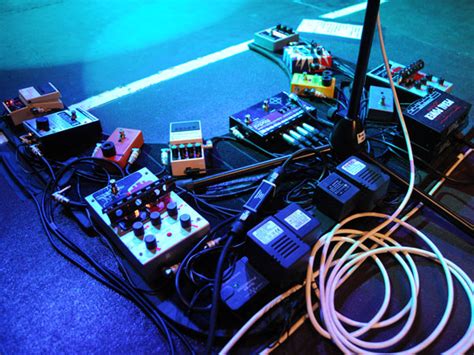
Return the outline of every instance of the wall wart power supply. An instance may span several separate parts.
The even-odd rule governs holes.
[[[301,278],[305,270],[310,249],[309,245],[304,241],[315,241],[320,225],[319,221],[307,212],[303,210],[300,206],[293,204],[273,216],[267,218],[247,233],[248,238],[248,255],[251,262],[265,277],[273,283],[281,286],[289,284]]]
[[[246,313],[253,312],[261,307],[261,303],[265,298],[265,294],[269,292],[267,289],[270,284],[268,280],[257,271],[250,263],[247,257],[243,257],[236,262],[231,275],[225,280],[223,282],[221,290],[221,298],[228,308],[235,312],[246,314]]]
[[[386,194],[390,180],[389,176],[384,173],[377,167],[366,162],[355,156],[351,156],[343,162],[337,166],[336,171],[342,176],[343,176],[357,186],[361,191],[358,207],[362,210],[372,210],[375,206]]]
[[[331,173],[319,183],[316,188],[313,200],[318,210],[319,210],[334,220],[339,221],[343,219],[349,215],[357,208],[361,191],[357,186],[337,173]]]

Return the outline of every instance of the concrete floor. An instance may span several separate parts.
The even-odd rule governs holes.
[[[7,1],[0,6],[0,98],[13,97],[19,88],[51,81],[61,90],[65,104],[70,105],[106,91],[250,39],[256,31],[281,22],[296,27],[305,18],[317,18],[321,15],[357,3],[349,0],[205,1],[107,1],[35,0]],[[10,202],[1,209],[0,254],[0,353],[147,353],[164,351],[162,341],[153,325],[135,306],[73,267],[52,250],[45,237],[32,203],[21,199],[0,175],[0,192],[3,200]],[[104,131],[109,132],[118,126],[142,129],[147,143],[166,143],[169,121],[201,118],[206,137],[227,133],[229,115],[277,92],[288,89],[288,82],[279,68],[255,53],[247,51],[91,110],[102,122]],[[424,59],[427,70],[455,83],[454,95],[474,104],[473,78],[474,56],[474,2],[468,1],[448,2],[444,0],[398,0],[382,4],[381,15],[389,57],[397,62],[410,63],[420,58]],[[306,329],[280,348],[278,352],[334,351],[333,347]],[[351,61],[357,59],[358,41],[326,36],[322,43],[336,55]],[[443,246],[451,259],[468,261],[473,255],[472,243],[454,242],[455,247],[444,241]],[[382,63],[378,44],[375,39],[369,67]],[[337,19],[341,22],[363,23],[363,11]],[[433,234],[443,222],[431,215],[435,221]],[[194,343],[198,350],[201,342],[198,338]]]

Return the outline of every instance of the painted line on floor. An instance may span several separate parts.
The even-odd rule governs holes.
[[[142,90],[157,84],[177,77],[208,65],[244,52],[248,50],[248,44],[254,40],[250,40],[224,49],[219,51],[187,62],[158,72],[150,76],[99,94],[72,105],[69,107],[72,109],[80,108],[84,110],[92,109]],[[366,2],[364,2],[322,15],[319,18],[333,19],[366,9]],[[299,1],[298,4],[307,5],[303,1]],[[387,2],[389,0],[381,0],[381,3]]]
[[[197,69],[230,57],[248,50],[248,44],[253,41],[248,41],[231,46],[222,50],[187,62],[161,71],[157,73],[147,77],[102,93],[70,106],[72,109],[79,108],[87,110],[103,105],[112,101],[137,92],[154,85],[190,72]]]
[[[329,19],[335,19],[355,13],[366,9],[367,5],[367,2],[363,2],[335,11],[320,16],[320,18]],[[381,0],[380,3],[381,4],[388,2],[388,0]]]

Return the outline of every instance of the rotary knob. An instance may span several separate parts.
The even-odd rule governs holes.
[[[153,251],[157,248],[157,242],[155,236],[151,234],[149,234],[144,237],[144,239],[145,243],[148,250]]]
[[[150,216],[151,222],[153,226],[160,226],[161,224],[161,214],[159,212],[155,211],[150,214]]]
[[[48,117],[39,117],[37,118],[36,119],[36,126],[37,130],[48,131],[49,131],[50,128],[49,121]]]
[[[144,226],[142,222],[138,221],[132,224],[134,225],[132,226],[134,235],[138,237],[143,236],[144,232]]]
[[[172,201],[168,203],[167,206],[168,215],[174,218],[178,215],[178,210],[176,202]]]
[[[114,143],[111,141],[105,141],[101,146],[102,153],[104,157],[112,157],[116,155],[116,151]]]
[[[184,229],[188,229],[191,228],[191,218],[189,214],[182,214],[179,219],[180,219],[180,223],[182,228]]]

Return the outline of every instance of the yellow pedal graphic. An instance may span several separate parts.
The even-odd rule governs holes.
[[[326,70],[320,75],[316,74],[312,75],[305,73],[295,73],[292,78],[291,85],[291,92],[303,97],[325,97],[332,98],[334,97],[336,80],[333,76],[331,71]]]

